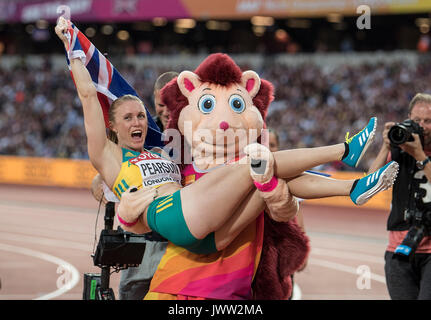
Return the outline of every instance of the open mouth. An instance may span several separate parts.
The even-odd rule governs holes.
[[[136,130],[131,133],[131,137],[134,139],[138,139],[142,138],[142,131],[140,130]]]

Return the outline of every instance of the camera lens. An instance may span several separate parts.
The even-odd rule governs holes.
[[[402,144],[406,142],[409,136],[409,132],[406,131],[403,127],[395,125],[390,130],[388,134],[389,139],[393,144],[398,145]]]

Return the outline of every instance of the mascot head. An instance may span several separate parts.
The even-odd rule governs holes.
[[[194,72],[188,71],[181,72],[178,77],[172,80],[162,89],[161,94],[162,99],[170,111],[170,119],[168,128],[178,129],[193,149],[203,145],[206,152],[215,153],[226,149],[232,143],[238,145],[238,141],[246,134],[248,143],[255,142],[249,140],[257,139],[262,130],[269,105],[273,99],[273,87],[270,82],[262,79],[253,71],[242,71],[227,54],[212,54],[203,61]],[[187,128],[189,128],[193,135],[187,134]],[[251,130],[255,133],[250,137]],[[237,147],[235,152],[239,152]]]

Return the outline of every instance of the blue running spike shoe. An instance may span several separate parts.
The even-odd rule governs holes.
[[[350,197],[353,202],[357,205],[361,205],[365,203],[376,194],[381,191],[384,191],[392,186],[397,176],[399,167],[398,162],[392,161],[387,164],[373,173],[369,174],[355,182],[350,193]]]
[[[346,137],[346,149],[348,149],[348,154],[343,157],[342,161],[346,164],[352,167],[357,167],[359,163],[369,146],[372,142],[374,138],[377,125],[377,117],[372,117],[369,122],[365,128],[355,135],[349,139],[349,132],[347,132]]]

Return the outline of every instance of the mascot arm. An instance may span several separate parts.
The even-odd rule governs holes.
[[[278,178],[278,182],[276,187],[270,191],[258,191],[264,200],[268,208],[267,212],[272,219],[278,222],[287,222],[295,217],[299,209],[298,200],[290,192],[287,185],[286,181]]]
[[[286,222],[295,217],[298,210],[298,201],[290,192],[285,180],[277,178],[274,174],[274,166],[275,162],[272,152],[262,144],[254,143],[245,147],[244,152],[249,156],[250,170],[250,174],[258,191],[264,200],[269,210],[269,216],[274,220],[278,222]]]

